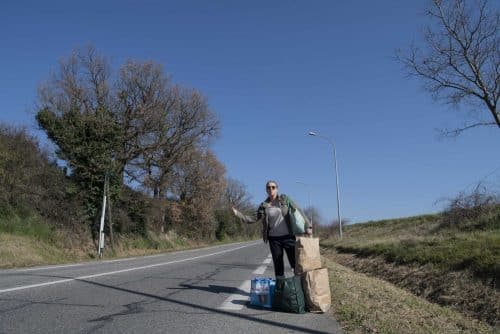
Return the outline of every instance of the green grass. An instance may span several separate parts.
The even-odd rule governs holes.
[[[66,251],[68,250],[57,246],[53,243],[40,240],[31,236],[11,234],[2,232],[0,232],[0,268],[25,267],[46,264],[57,264],[77,261],[78,257],[73,253]]]
[[[78,254],[67,249],[72,240],[64,239],[63,235],[47,224],[38,216],[29,212],[23,213],[11,211],[5,212],[0,217],[0,267],[4,268],[34,266],[34,265],[66,263],[79,260]]]
[[[173,248],[173,247],[172,243],[167,240],[163,240],[156,237],[151,234],[150,234],[146,237],[138,237],[134,238],[132,244],[132,248],[143,249],[164,250]]]
[[[343,241],[336,238],[322,239],[321,244],[324,250],[338,253],[334,260],[358,270],[383,279],[419,295],[434,303],[445,305],[470,316],[485,321],[499,329],[498,314],[500,307],[498,296],[498,282],[500,282],[500,208],[490,212],[472,221],[444,221],[442,215],[429,215],[365,223],[345,227]],[[349,317],[349,308],[345,316]],[[398,332],[391,329],[386,332]]]
[[[11,214],[6,216],[0,216],[0,233],[4,233],[21,236],[27,236],[36,238],[37,240],[44,241],[49,243],[53,243],[55,241],[53,229],[48,225],[43,222],[40,218],[35,215],[29,215],[23,218],[15,214]]]
[[[442,227],[439,214],[413,217],[346,226],[343,240],[327,240],[321,243],[325,246],[334,247],[337,251],[357,254],[363,256],[382,256],[389,262],[393,262],[397,264],[433,264],[444,270],[456,270],[469,269],[477,275],[496,278],[500,277],[500,216],[492,216],[477,222],[463,223],[459,226]]]

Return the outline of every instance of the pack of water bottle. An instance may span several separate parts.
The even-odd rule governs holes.
[[[251,305],[266,308],[271,308],[272,306],[273,299],[276,282],[270,278],[266,278],[258,277],[251,280],[251,284],[250,303]]]

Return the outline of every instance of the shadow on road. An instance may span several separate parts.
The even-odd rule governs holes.
[[[303,333],[320,334],[327,334],[332,333],[307,328],[302,326],[281,323],[276,321],[256,318],[251,315],[246,315],[220,309],[208,307],[183,301],[181,301],[157,295],[111,285],[78,278],[62,276],[48,275],[38,275],[36,276],[41,276],[64,279],[71,279],[75,281],[128,293],[153,299],[189,307],[200,310],[224,315],[230,317],[243,319],[249,321],[261,323]],[[248,295],[248,293],[236,288],[222,286],[212,285],[208,287],[195,286],[187,284],[181,284],[182,287],[186,289],[197,289],[217,293],[240,293]],[[138,309],[133,307],[132,313],[137,313]],[[125,313],[131,313],[130,309]],[[248,305],[245,301],[241,301],[242,302]],[[248,307],[253,309],[255,307]]]
[[[249,293],[243,290],[237,288],[226,286],[214,285],[210,285],[207,287],[188,284],[180,284],[181,287],[188,289],[194,289],[212,293],[221,294],[219,293],[235,294],[239,294],[245,296],[249,296]]]

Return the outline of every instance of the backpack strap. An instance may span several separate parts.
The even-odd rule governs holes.
[[[281,206],[285,206],[287,209],[286,213],[283,214],[289,233],[289,235],[293,236],[290,217],[291,211],[292,210],[294,211],[295,209],[289,197],[285,194],[280,194],[279,197],[280,204]]]

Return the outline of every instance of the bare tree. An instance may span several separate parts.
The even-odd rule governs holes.
[[[58,157],[68,163],[72,177],[78,183],[81,193],[85,194],[88,220],[96,219],[100,206],[105,175],[109,176],[111,194],[115,190],[117,195],[123,188],[123,181],[132,181],[151,191],[153,197],[158,201],[159,213],[163,216],[166,193],[171,187],[174,166],[186,163],[186,152],[208,148],[210,139],[217,134],[219,127],[218,121],[210,109],[206,100],[198,91],[173,85],[161,66],[153,62],[143,62],[129,61],[122,66],[118,75],[112,76],[109,64],[104,57],[98,56],[93,48],[82,51],[76,51],[69,57],[61,61],[59,69],[39,90],[37,121],[57,147]],[[204,155],[193,155],[193,159],[206,159]]]
[[[254,206],[251,202],[251,196],[248,192],[245,185],[240,181],[235,179],[229,178],[227,180],[227,186],[223,197],[224,203],[221,203],[228,209],[230,209],[229,206],[233,206],[237,207],[241,210],[246,211],[253,210]]]
[[[172,168],[191,147],[205,147],[210,138],[218,134],[219,123],[210,110],[205,98],[196,90],[183,88],[176,85],[171,85],[161,66],[152,62],[141,63],[130,61],[121,68],[118,90],[118,108],[125,139],[123,149],[120,155],[122,160],[128,163],[125,171],[130,178],[141,183],[147,188],[152,190],[154,198],[162,198]]]
[[[226,237],[237,238],[252,238],[260,235],[260,231],[261,227],[256,224],[248,224],[244,223],[233,214],[231,207],[236,207],[241,211],[253,216],[257,209],[251,201],[252,197],[248,192],[245,185],[240,181],[232,178],[226,178],[226,186],[219,199],[215,213],[218,224],[216,235],[217,239],[222,240]]]
[[[500,128],[500,114],[497,109],[497,105],[500,93],[500,67],[499,32],[500,12],[497,5],[490,5],[487,0],[432,0],[432,4],[426,13],[432,22],[423,32],[425,44],[425,50],[412,46],[407,54],[398,53],[398,58],[405,66],[410,74],[419,78],[424,82],[424,88],[432,94],[434,98],[457,106],[465,104],[472,108],[477,117],[463,124],[460,128],[443,131],[448,135],[458,135],[465,130],[478,126],[495,125]],[[485,110],[489,117],[485,117]]]
[[[313,224],[313,230],[316,226],[320,225],[323,219],[317,207],[311,205],[307,207],[303,210],[306,216],[310,219]]]
[[[315,227],[316,231],[315,234],[318,235],[322,236],[325,238],[331,238],[335,236],[339,236],[340,235],[339,222],[337,219],[332,219],[329,224],[323,225],[316,225]],[[351,222],[349,218],[342,218],[342,223],[344,226],[350,224],[350,221]]]
[[[209,239],[214,237],[217,226],[214,216],[215,210],[222,194],[226,188],[225,169],[212,152],[208,151],[202,151],[198,149],[191,149],[185,156],[184,160],[176,165],[172,177],[168,191],[173,194],[183,209],[182,225],[180,228],[184,234],[196,238],[205,238]]]

